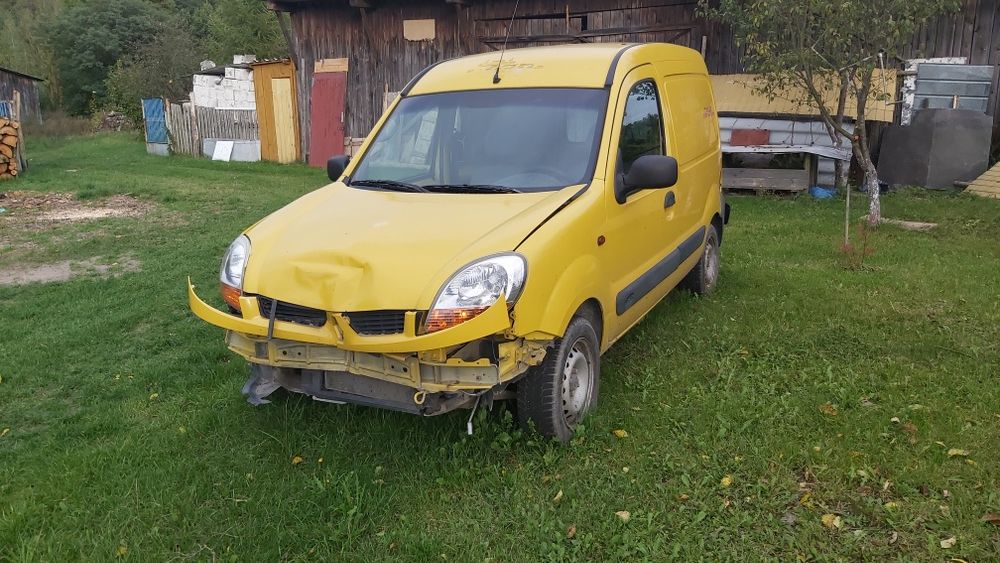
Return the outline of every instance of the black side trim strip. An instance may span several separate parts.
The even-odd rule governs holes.
[[[444,62],[451,59],[446,59],[434,63],[426,67],[413,77],[405,86],[399,95],[402,98],[407,96],[410,91],[419,81],[419,80],[435,67]]]
[[[677,248],[621,291],[616,298],[616,312],[620,317],[664,280],[676,271],[680,264],[700,249],[704,241],[706,229],[703,225],[700,229],[687,239]]]
[[[611,87],[613,83],[615,73],[620,59],[625,52],[630,49],[637,46],[637,44],[630,44],[627,45],[617,52],[615,56],[612,60],[606,78],[604,86],[607,88]]]

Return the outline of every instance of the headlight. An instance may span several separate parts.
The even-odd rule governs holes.
[[[234,310],[239,311],[239,298],[242,294],[243,277],[250,251],[250,241],[245,235],[241,235],[228,248],[223,258],[220,269],[220,277],[222,297]]]
[[[501,294],[505,296],[506,301],[510,306],[516,301],[524,285],[527,267],[524,258],[517,254],[503,254],[482,259],[466,267],[454,275],[442,288],[427,318],[426,325],[426,333],[433,332],[454,326],[475,317],[497,302]]]

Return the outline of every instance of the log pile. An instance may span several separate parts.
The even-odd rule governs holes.
[[[6,180],[15,178],[24,170],[23,137],[19,122],[0,117],[0,180]]]

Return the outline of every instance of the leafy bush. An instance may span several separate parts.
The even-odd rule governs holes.
[[[106,83],[106,97],[105,108],[124,113],[133,123],[140,123],[142,119],[141,98],[162,97],[174,100],[186,99],[191,91],[191,75],[198,70],[199,57],[197,49],[191,47],[199,42],[179,21],[174,24],[162,26],[151,42],[142,46],[134,53],[118,61],[110,70]]]
[[[235,54],[255,54],[261,57],[282,57],[288,54],[286,43],[274,16],[266,7],[266,3],[259,0],[216,0],[212,3],[205,3],[199,11],[197,20],[205,23],[206,52],[211,54],[212,58],[221,64],[228,60]]]

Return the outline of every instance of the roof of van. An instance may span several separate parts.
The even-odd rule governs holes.
[[[706,72],[700,53],[686,47],[662,43],[631,44],[611,43],[584,44],[508,49],[503,56],[499,83],[493,84],[493,78],[501,55],[500,51],[452,59],[434,65],[417,75],[403,95],[414,95],[440,92],[502,88],[556,87],[579,88],[602,88],[610,84],[612,79],[641,64],[652,62],[675,61],[688,68],[687,72]]]

